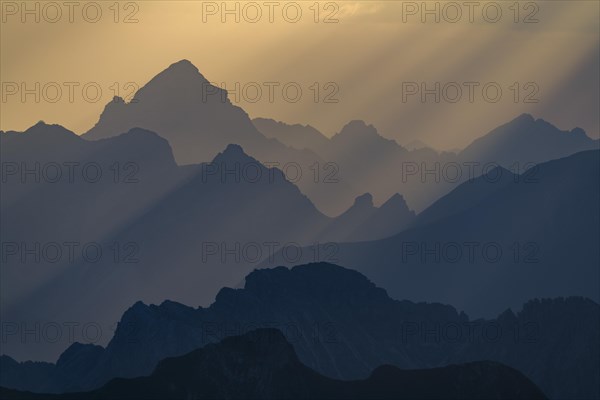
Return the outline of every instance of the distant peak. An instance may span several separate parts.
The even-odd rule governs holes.
[[[167,69],[170,70],[185,70],[199,73],[199,71],[197,67],[187,59],[183,59],[170,65]]]
[[[378,135],[377,131],[373,125],[368,125],[362,120],[352,120],[343,127],[339,134],[340,135],[350,135],[354,136],[359,135]]]
[[[365,128],[368,126],[365,121],[361,120],[351,120],[351,121],[347,123],[345,127],[348,128]]]
[[[26,130],[23,134],[34,135],[54,136],[71,137],[79,137],[78,135],[60,125],[56,124],[48,124],[43,121],[40,121],[34,125]]]
[[[523,113],[514,119],[512,122],[525,123],[531,123],[535,122],[535,119],[531,114],[527,113]]]
[[[188,80],[189,79],[197,79],[199,78],[204,81],[207,81],[205,77],[200,73],[198,68],[188,60],[185,59],[172,64],[166,69],[157,76],[172,76],[178,79]]]
[[[165,96],[167,93],[173,96],[180,96],[184,93],[183,90],[190,90],[204,84],[209,83],[206,79],[199,71],[197,67],[187,60],[181,60],[171,65],[156,76],[135,94],[135,98],[141,102],[139,97],[146,92],[151,91],[151,96]]]
[[[236,144],[229,144],[224,151],[224,154],[234,154],[241,155],[245,154],[243,149],[240,145]]]
[[[381,206],[397,206],[404,207],[408,208],[406,202],[404,198],[401,194],[397,193],[395,193]]]
[[[572,135],[580,137],[588,137],[584,129],[580,128],[581,127],[577,127],[573,129],[570,132]]]
[[[134,311],[140,311],[144,310],[144,311],[148,309],[148,305],[147,305],[143,302],[139,300],[138,299],[129,309],[129,310]]]
[[[373,196],[369,193],[365,193],[361,195],[356,197],[354,203],[353,207],[369,207],[369,208],[373,207]]]
[[[244,149],[240,145],[236,144],[229,144],[222,152],[218,153],[216,157],[211,161],[214,163],[257,163],[258,165],[259,162],[250,156],[245,153]]]

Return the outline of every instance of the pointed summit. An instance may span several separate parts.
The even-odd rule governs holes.
[[[229,144],[224,150],[216,155],[212,162],[213,164],[222,163],[239,163],[243,164],[248,163],[258,163],[258,161],[245,153],[243,147],[237,144]]]
[[[205,93],[215,94],[218,99],[222,99],[221,94],[222,90],[213,86],[199,71],[197,67],[187,60],[182,60],[171,65],[153,78],[135,94],[133,103],[145,101],[166,103],[183,106],[191,101],[197,103],[199,99],[206,99]],[[227,98],[225,94],[222,98]]]
[[[210,161],[220,151],[232,142],[243,145],[245,150],[252,154],[269,149],[281,150],[282,145],[273,145],[255,128],[247,114],[240,108],[232,104],[224,90],[211,84],[189,60],[180,60],[162,71],[136,92],[131,102],[126,103],[117,97],[107,105],[97,124],[85,134],[86,139],[94,140],[114,136],[135,127],[151,130],[169,141],[178,163],[183,164],[190,164]]]
[[[508,123],[515,123],[522,124],[533,123],[536,121],[534,117],[531,114],[527,113],[523,113],[514,119],[510,122]]]
[[[204,76],[200,73],[198,68],[187,59],[184,59],[172,64],[167,68],[155,77],[163,77],[171,75],[178,77],[180,79],[186,78],[187,79],[194,79],[201,78],[203,81],[208,82]]]
[[[407,203],[402,195],[398,193],[393,194],[388,200],[378,208],[383,211],[394,210],[404,210],[408,212],[411,212],[408,207]]]

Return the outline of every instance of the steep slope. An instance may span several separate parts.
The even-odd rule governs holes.
[[[418,215],[412,223],[412,226],[421,226],[467,211],[506,186],[512,183],[530,180],[533,182],[535,178],[531,177],[538,170],[535,168],[522,176],[517,175],[501,167],[495,167],[495,168],[479,176],[469,180],[438,200],[433,204]]]

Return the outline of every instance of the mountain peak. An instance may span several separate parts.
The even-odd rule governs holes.
[[[335,301],[343,298],[350,302],[360,299],[371,299],[371,301],[390,300],[384,289],[379,288],[366,277],[359,272],[326,262],[318,262],[294,266],[293,268],[279,267],[267,269],[257,269],[246,276],[244,290],[247,294],[251,294],[259,298],[269,300],[296,299],[296,301],[306,301],[324,304],[324,302]],[[311,293],[310,297],[305,297],[305,293]]]
[[[406,209],[408,212],[408,206],[404,198],[401,194],[397,193],[395,193],[384,203],[381,205],[380,209],[389,208],[399,208]]]
[[[228,144],[226,148],[215,157],[212,162],[216,164],[217,163],[233,163],[237,162],[240,163],[258,163],[258,161],[246,154],[241,146],[237,144]]]
[[[535,118],[530,114],[528,113],[523,113],[514,119],[513,122],[519,121],[520,122],[535,122]]]
[[[585,130],[579,127],[574,127],[570,132],[571,135],[578,137],[585,138],[589,138],[586,133]]]
[[[361,195],[356,197],[354,203],[353,207],[363,207],[372,208],[373,206],[373,196],[369,193],[365,193]]]
[[[149,82],[136,92],[133,103],[152,102],[162,99],[170,104],[186,104],[198,96],[202,97],[202,93],[210,88],[213,94],[212,87],[209,82],[189,60],[182,60],[172,64],[149,81]],[[214,92],[220,94],[219,89],[215,87]],[[221,97],[217,96],[220,102]]]
[[[43,121],[40,121],[34,125],[26,130],[23,134],[40,139],[49,141],[51,143],[62,143],[58,140],[70,140],[74,139],[81,140],[81,138],[76,134],[60,125],[56,124],[48,124]]]
[[[379,135],[376,129],[373,125],[368,125],[362,120],[352,120],[344,126],[338,135],[361,136],[374,135],[379,136]]]
[[[182,73],[199,74],[201,75],[197,67],[187,59],[183,59],[170,65],[165,71],[168,71]]]

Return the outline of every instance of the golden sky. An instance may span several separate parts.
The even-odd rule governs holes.
[[[229,89],[239,86],[247,91],[230,97],[253,117],[268,117],[291,123],[311,124],[330,136],[352,119],[362,119],[375,125],[383,135],[403,143],[418,139],[441,149],[457,148],[525,111],[565,129],[582,126],[591,137],[599,137],[599,1],[557,1],[435,2],[369,1],[204,2],[192,1],[128,1],[67,2],[1,1],[0,75],[2,86],[0,130],[23,130],[40,120],[60,124],[80,134],[92,128],[104,106],[116,93],[125,98],[174,61],[190,59],[207,79]],[[410,89],[434,88],[438,82],[440,101],[435,103],[435,94],[426,95],[424,103],[419,93],[409,95]],[[303,89],[301,98],[292,103],[296,87]],[[269,82],[275,82],[273,97],[269,98]],[[503,94],[494,102],[498,86]],[[257,98],[256,86],[261,87],[262,94]]]

